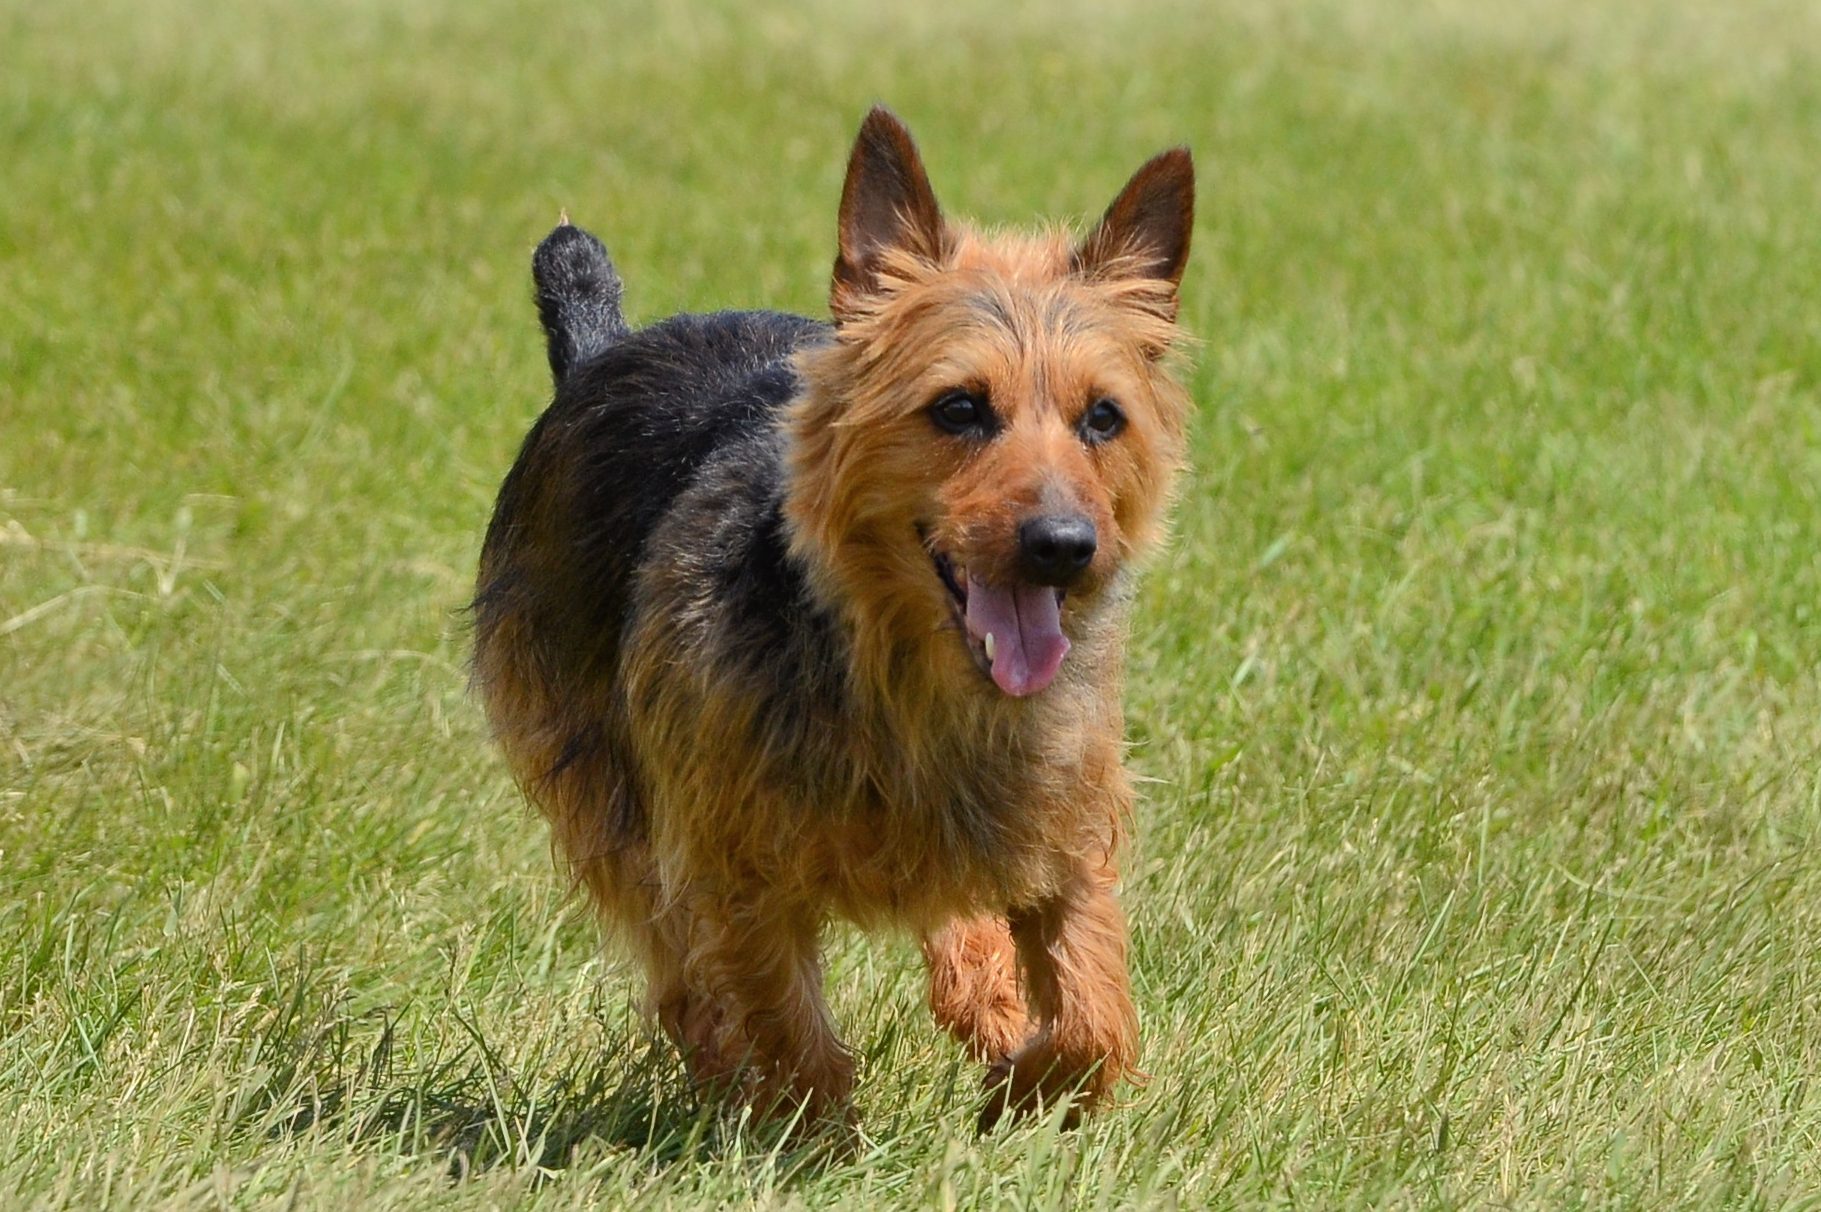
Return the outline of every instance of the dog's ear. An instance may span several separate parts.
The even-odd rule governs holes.
[[[1168,317],[1175,318],[1175,287],[1180,283],[1189,251],[1194,205],[1194,168],[1188,148],[1176,147],[1153,157],[1136,172],[1108,209],[1101,221],[1074,252],[1074,270],[1092,278],[1140,278],[1169,283]]]
[[[838,322],[850,317],[859,301],[880,289],[879,273],[889,253],[900,251],[928,261],[940,258],[945,241],[942,217],[913,139],[904,124],[884,106],[875,106],[865,118],[850,156],[838,217],[838,249],[831,292],[831,310]]]

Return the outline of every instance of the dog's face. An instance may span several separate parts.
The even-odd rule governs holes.
[[[1056,677],[1075,638],[1129,563],[1154,540],[1182,446],[1188,402],[1162,363],[1171,341],[1192,212],[1192,169],[1186,151],[1167,152],[1140,169],[1087,240],[986,238],[943,221],[909,135],[889,114],[876,109],[856,144],[844,192],[832,303],[838,339],[802,359],[808,394],[796,411],[792,511],[799,543],[813,542],[822,558],[843,564],[845,593],[862,598],[865,618],[904,638],[933,636],[949,664],[972,664],[1003,695],[1040,693]]]

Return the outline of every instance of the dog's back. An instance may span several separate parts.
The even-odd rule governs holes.
[[[722,553],[733,577],[763,575],[782,556],[782,537],[769,531],[782,493],[775,411],[796,393],[791,354],[826,334],[826,325],[780,312],[744,311],[675,316],[635,332],[620,317],[620,282],[598,240],[567,223],[548,236],[533,259],[539,309],[547,334],[556,396],[527,437],[502,487],[484,544],[474,607],[477,682],[498,730],[534,795],[579,763],[578,777],[601,778],[615,738],[602,734],[601,721],[618,713],[602,692],[616,683],[626,629],[633,621],[641,568],[659,525],[702,480],[734,479],[754,490],[721,523],[745,524],[744,550]],[[637,833],[642,825],[630,787],[618,793],[617,831]],[[795,594],[766,594],[759,616],[787,608]]]

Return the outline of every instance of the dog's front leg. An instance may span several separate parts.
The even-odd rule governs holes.
[[[1127,961],[1128,940],[1124,917],[1114,893],[1116,874],[1109,863],[1080,868],[1057,895],[1030,908],[1008,915],[1029,1002],[1039,1024],[1036,1035],[1012,1056],[993,1067],[986,1080],[988,1098],[979,1120],[980,1130],[988,1130],[1009,1112],[1015,1115],[1069,1101],[1068,1123],[1105,1101],[1120,1079],[1133,1072],[1137,1054],[1137,1016],[1131,997]]]
[[[997,916],[980,916],[954,920],[925,936],[922,944],[929,975],[929,1005],[936,1020],[981,1061],[994,1064],[1011,1056],[1032,1035],[1032,1025],[1017,984],[1016,951],[1005,920]]]

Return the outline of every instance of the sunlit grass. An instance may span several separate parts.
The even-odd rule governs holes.
[[[852,11],[841,5],[199,4],[0,7],[0,1091],[0,1206],[69,1208],[641,1206],[1798,1206],[1821,1195],[1821,869],[1821,605],[1821,21],[1807,4],[1187,4]],[[929,1026],[910,947],[838,935],[831,993],[862,1060],[863,1147],[839,1159],[790,1152],[698,1108],[563,891],[465,692],[463,603],[493,490],[548,388],[528,287],[528,251],[563,206],[610,243],[636,317],[743,304],[821,312],[846,141],[876,98],[910,120],[948,205],[998,223],[1096,212],[1145,155],[1186,140],[1204,183],[1186,302],[1201,419],[1174,547],[1152,571],[1134,637],[1131,726],[1147,791],[1128,885],[1150,1084],[1077,1134],[1036,1127],[973,1139],[977,1075]]]

